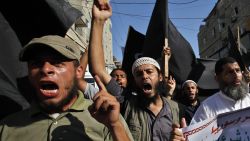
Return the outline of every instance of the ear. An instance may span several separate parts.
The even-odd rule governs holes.
[[[159,80],[162,81],[163,81],[163,77],[162,73],[159,73]]]
[[[80,65],[76,68],[76,78],[78,79],[82,78],[85,72],[83,67],[84,66]]]

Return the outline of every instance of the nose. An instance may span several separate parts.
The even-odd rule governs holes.
[[[148,79],[148,74],[144,71],[143,70],[142,77],[144,79]]]
[[[113,77],[116,81],[120,79],[119,75],[116,75]]]
[[[49,76],[54,74],[54,71],[53,66],[50,62],[46,61],[46,63],[45,61],[41,67],[40,72],[42,75]]]
[[[119,81],[122,79],[119,77],[118,76],[116,80]]]

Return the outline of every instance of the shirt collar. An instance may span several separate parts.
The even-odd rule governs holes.
[[[236,103],[237,102],[233,99],[229,97],[224,93],[221,91],[220,90],[219,94],[221,97],[229,101]]]
[[[69,111],[81,112],[88,109],[89,103],[84,97],[82,92],[80,91],[78,91],[77,98],[76,100],[69,109]],[[31,103],[30,116],[34,116],[42,114],[48,114],[44,112],[36,101],[34,101]]]

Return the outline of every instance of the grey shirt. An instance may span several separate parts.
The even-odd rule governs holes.
[[[161,110],[156,117],[150,110],[146,109],[146,111],[148,115],[148,126],[149,126],[151,130],[150,129],[150,133],[152,136],[152,140],[155,141],[168,141],[170,138],[170,136],[172,128],[173,121],[172,116],[172,114],[170,110],[170,107],[167,101],[163,100],[164,102],[163,108]]]

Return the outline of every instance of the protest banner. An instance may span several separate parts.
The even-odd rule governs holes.
[[[187,139],[189,141],[250,141],[250,107],[248,108],[247,108],[231,112],[221,114],[213,118],[208,119],[193,125],[191,125],[185,128],[181,128],[184,135]]]

